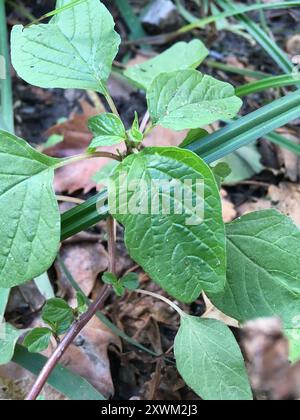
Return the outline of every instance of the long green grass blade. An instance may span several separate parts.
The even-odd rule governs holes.
[[[294,153],[299,156],[300,156],[300,145],[295,143],[292,141],[281,135],[277,133],[269,133],[271,134],[265,136],[265,138],[271,142],[280,146]]]
[[[0,128],[4,129],[9,132],[13,133],[14,129],[13,108],[12,92],[10,70],[10,62],[8,48],[7,30],[4,0],[0,0]]]
[[[292,73],[294,67],[287,55],[285,53],[269,35],[258,25],[254,22],[247,16],[243,14],[244,12],[237,6],[233,2],[226,0],[218,0],[218,4],[225,10],[225,13],[232,13],[240,11],[240,13],[236,14],[235,17],[239,22],[241,22],[248,32],[261,46],[267,53],[277,64],[285,73]],[[270,6],[270,8],[276,8],[280,5],[286,8],[293,7],[299,7],[299,4],[295,4],[300,2],[288,2],[289,1],[281,3],[272,3],[264,4]],[[294,5],[290,4],[294,3]]]
[[[212,60],[205,60],[205,64],[214,69],[221,70],[225,72],[232,73],[261,80],[271,76],[270,74],[258,71],[250,70],[245,68],[245,69],[232,66]]]
[[[141,38],[145,36],[146,34],[139,20],[133,11],[131,6],[130,5],[128,0],[115,0],[116,5],[118,8],[127,26],[130,31],[130,39],[134,39],[133,40]]]
[[[236,89],[236,95],[243,97],[253,93],[256,93],[267,89],[274,88],[280,88],[288,86],[296,85],[300,85],[300,73],[298,74],[290,74],[277,76],[266,78],[262,80],[244,85]]]
[[[105,400],[105,397],[83,378],[61,365],[57,365],[47,382],[56,390],[72,400],[79,401],[98,401]],[[27,349],[20,345],[16,345],[13,361],[35,375],[39,374],[48,359],[40,354],[35,354],[29,353]]]
[[[277,2],[262,4],[256,4],[248,6],[240,6],[232,7],[224,12],[217,15],[210,16],[202,19],[196,19],[191,23],[182,27],[178,32],[181,33],[185,33],[198,28],[202,28],[209,24],[217,22],[218,20],[222,20],[231,17],[254,11],[260,10],[275,9],[284,9],[296,7],[300,7],[300,2],[298,1],[295,2],[291,1],[287,1],[283,2]]]

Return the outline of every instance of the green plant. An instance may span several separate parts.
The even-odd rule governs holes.
[[[26,336],[24,344],[32,352],[41,351],[47,347],[53,335],[59,345],[44,367],[28,399],[36,398],[66,349],[85,325],[97,312],[112,290],[121,296],[126,288],[144,294],[154,294],[137,289],[136,278],[131,275],[121,279],[116,278],[115,219],[125,227],[125,241],[129,254],[161,287],[180,302],[191,303],[204,291],[216,306],[241,322],[258,317],[276,314],[282,318],[286,329],[294,328],[294,318],[300,311],[299,230],[288,218],[273,210],[253,213],[225,226],[222,219],[219,183],[228,173],[227,167],[210,168],[210,164],[291,120],[299,114],[300,92],[293,93],[227,126],[211,135],[199,128],[218,120],[229,121],[239,113],[242,103],[232,86],[195,70],[209,53],[200,40],[178,43],[158,57],[125,72],[125,76],[147,92],[148,112],[139,126],[139,115],[133,116],[132,128],[126,130],[107,88],[107,80],[120,43],[111,15],[98,0],[77,1],[70,9],[68,0],[58,0],[56,12],[48,24],[14,27],[12,34],[12,62],[19,76],[31,84],[46,88],[77,88],[94,90],[105,97],[111,111],[92,118],[88,123],[94,138],[86,153],[66,159],[50,158],[34,150],[23,140],[4,131],[0,131],[0,210],[1,214],[0,287],[9,288],[23,283],[42,274],[50,267],[57,255],[60,240],[107,217],[110,269],[103,277],[104,286],[99,296],[92,305],[81,293],[77,294],[78,304],[74,310],[60,299],[50,299],[41,314],[50,328],[35,329]],[[206,399],[251,399],[252,395],[241,351],[229,328],[218,321],[192,317],[163,296],[155,295],[173,307],[180,314],[181,326],[175,341],[175,356],[179,372],[196,393]],[[63,216],[63,229],[52,184],[55,169],[78,161],[101,156],[109,157],[116,162],[109,177],[108,194],[104,192]],[[143,139],[157,125],[177,130],[192,129],[182,147],[143,148]],[[12,357],[14,345],[20,335],[9,326],[8,350],[5,363]],[[103,152],[97,147],[123,143],[126,151],[120,155]],[[189,199],[185,201],[176,194],[178,185],[186,185]],[[159,203],[155,212],[149,203],[154,199]],[[124,190],[126,194],[125,206],[131,205],[131,211],[124,211]],[[126,185],[121,179],[126,173]],[[164,200],[171,197],[171,205]]]

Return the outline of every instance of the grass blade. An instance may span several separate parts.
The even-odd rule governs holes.
[[[265,136],[265,138],[271,142],[280,146],[294,153],[299,156],[300,156],[300,145],[295,143],[294,142],[279,134],[275,132]]]
[[[67,369],[61,365],[57,365],[48,380],[48,384],[71,400],[80,401],[86,400],[89,401],[98,401],[105,400],[105,397],[83,378]],[[35,375],[39,374],[48,359],[40,354],[35,354],[29,353],[27,349],[21,345],[17,345],[14,354],[13,361]]]
[[[250,70],[236,67],[225,64],[212,60],[205,60],[205,64],[214,69],[221,70],[225,72],[232,73],[261,80],[271,76],[270,74],[258,71]]]
[[[294,67],[287,55],[285,53],[267,33],[248,17],[243,14],[244,12],[240,14],[235,15],[235,18],[242,23],[247,30],[250,35],[256,40],[267,53],[277,64],[285,73],[291,73]],[[235,6],[233,2],[226,0],[218,0],[218,4],[228,13],[240,10],[240,7]],[[296,5],[293,6],[290,4],[295,2],[286,2],[282,4],[287,8],[292,7],[298,6]],[[269,3],[270,8],[277,7],[280,3]]]
[[[241,86],[236,89],[236,95],[242,97],[246,96],[250,94],[259,92],[271,88],[280,88],[288,86],[296,85],[300,85],[300,72],[299,76],[295,74],[290,74],[271,77],[258,81]]]
[[[135,14],[134,13],[128,1],[129,0],[115,0],[115,2],[127,26],[130,31],[130,39],[138,39],[144,37],[146,34],[139,20]]]

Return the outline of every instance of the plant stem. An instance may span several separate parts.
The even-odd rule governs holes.
[[[122,157],[118,155],[109,152],[99,151],[100,152],[89,153],[85,153],[81,154],[68,158],[62,160],[56,165],[56,169],[71,164],[87,159],[96,158],[107,158],[115,160],[120,162],[122,161]]]
[[[73,341],[98,311],[102,309],[104,303],[111,293],[112,289],[111,285],[104,285],[101,290],[99,295],[95,301],[90,306],[87,312],[80,317],[79,320],[74,323],[71,328],[59,344],[54,352],[51,356],[42,370],[26,399],[28,401],[36,400],[43,388],[52,372]],[[107,220],[108,247],[109,261],[109,269],[112,273],[116,273],[116,226],[115,221],[110,215]]]
[[[116,223],[114,218],[110,215],[109,214],[107,221],[107,225],[108,245],[109,265],[109,272],[116,274]]]
[[[176,304],[167,298],[161,295],[148,291],[140,289],[136,289],[135,292],[153,297],[162,301],[166,303],[170,306],[182,317],[186,316],[185,312],[180,309]]]
[[[114,114],[118,117],[120,118],[120,115],[114,102],[113,99],[108,92],[105,94],[105,98],[110,108],[113,113]]]
[[[98,297],[89,308],[87,312],[80,317],[79,320],[74,323],[71,328],[62,340],[54,352],[50,357],[42,370],[39,375],[31,390],[26,398],[27,402],[28,401],[36,400],[43,388],[52,372],[60,360],[74,340],[82,330],[94,316],[98,310],[102,309],[102,307],[106,300],[109,296],[111,292],[111,285],[104,285]]]

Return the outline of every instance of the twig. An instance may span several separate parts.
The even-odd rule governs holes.
[[[52,372],[68,348],[81,331],[95,315],[97,311],[102,309],[103,305],[110,294],[112,290],[111,285],[104,285],[102,288],[98,297],[90,306],[87,312],[81,316],[79,320],[74,323],[71,328],[62,340],[54,352],[48,360],[37,379],[31,390],[26,398],[27,401],[36,400],[43,388]],[[109,270],[114,273],[116,268],[116,225],[114,219],[109,215],[107,222],[108,243],[109,263]]]

